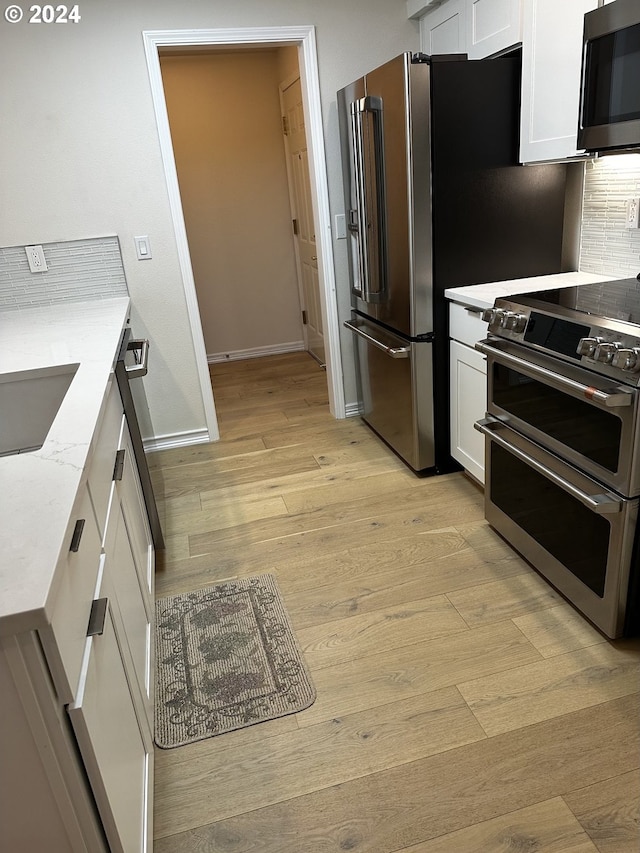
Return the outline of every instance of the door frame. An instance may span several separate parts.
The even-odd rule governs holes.
[[[316,226],[321,305],[325,335],[327,380],[330,411],[336,419],[346,417],[341,358],[330,213],[315,34],[315,26],[255,27],[253,28],[165,30],[142,31],[143,39],[171,213],[199,378],[209,439],[218,440],[219,434],[201,320],[187,237],[160,65],[159,50],[165,47],[214,47],[270,44],[276,47],[292,45],[298,46],[298,59],[310,155],[309,160],[313,209]]]

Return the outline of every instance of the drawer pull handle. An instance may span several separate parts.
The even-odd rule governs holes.
[[[121,481],[123,477],[125,458],[125,449],[121,449],[117,451],[116,456],[113,475],[113,481]]]
[[[108,601],[108,597],[93,600],[92,604],[87,631],[87,637],[103,635],[104,630]]]
[[[70,551],[76,553],[79,549],[85,523],[85,519],[78,519],[76,522],[70,545]]]

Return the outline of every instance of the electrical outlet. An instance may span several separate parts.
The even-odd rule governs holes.
[[[625,219],[625,227],[628,229],[635,229],[639,228],[640,198],[632,198],[626,200]]]
[[[25,249],[26,254],[29,265],[30,271],[35,273],[47,271],[48,267],[45,258],[43,248],[41,245],[36,245],[32,246],[26,246]]]

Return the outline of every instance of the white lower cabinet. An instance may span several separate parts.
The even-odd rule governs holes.
[[[153,749],[150,732],[138,716],[132,700],[131,673],[127,671],[127,638],[118,635],[117,597],[109,578],[110,565],[106,559],[99,595],[105,602],[104,621],[95,628],[100,632],[87,639],[86,654],[76,700],[68,709],[87,774],[92,787],[111,853],[136,853],[151,850],[149,812],[152,790]]]
[[[475,422],[485,417],[486,411],[487,383],[486,358],[474,348],[475,342],[486,337],[487,326],[481,319],[477,309],[471,309],[456,303],[450,304],[450,416],[451,455],[478,481],[484,485],[484,437],[473,426]]]
[[[450,402],[451,444],[451,455],[471,474],[480,482],[484,484],[484,436],[475,430],[473,424],[485,416],[486,410],[486,360],[482,354],[468,346],[452,340],[450,344],[451,395]]]
[[[0,638],[0,791],[0,849],[20,853],[103,853],[149,853],[152,849],[153,784],[153,633],[154,551],[137,469],[117,385],[113,376],[92,446],[89,464],[68,522],[62,554],[59,559],[57,591],[49,623],[20,635]],[[99,599],[104,603],[103,618],[93,618],[100,614]]]

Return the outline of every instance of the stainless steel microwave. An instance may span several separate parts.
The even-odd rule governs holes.
[[[578,148],[594,152],[633,148],[640,148],[640,0],[615,0],[584,15],[583,51]]]

